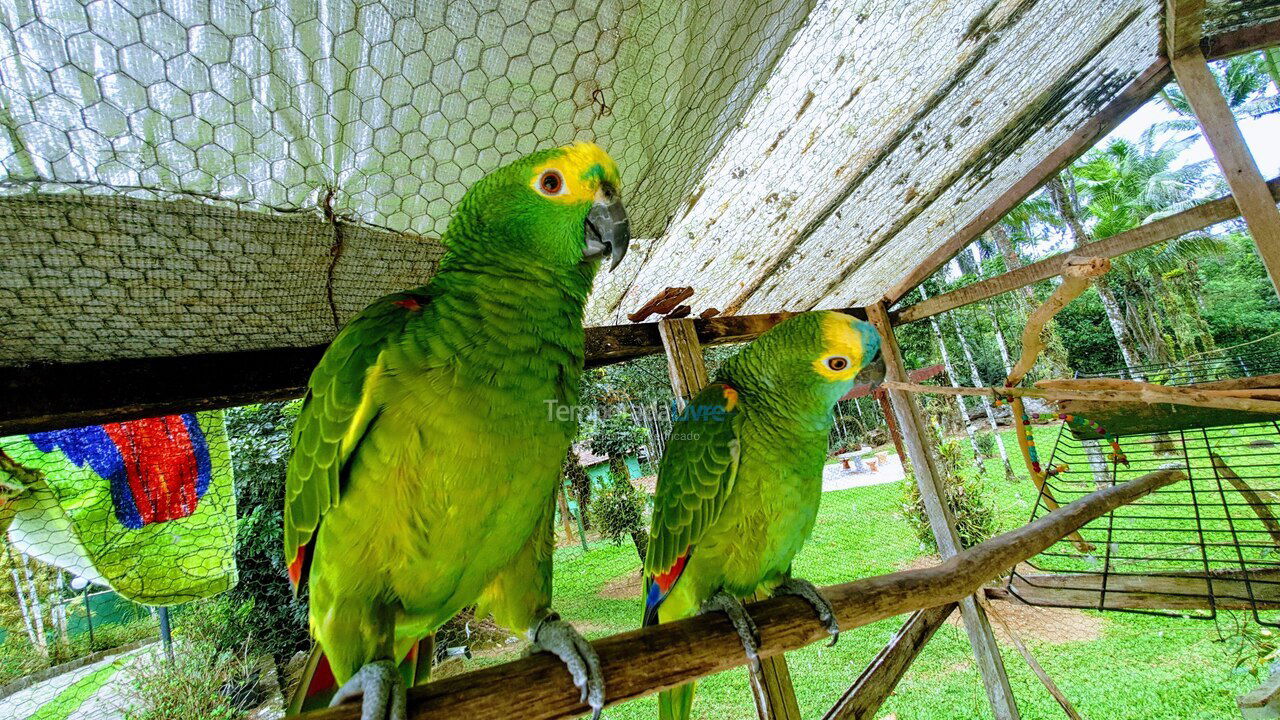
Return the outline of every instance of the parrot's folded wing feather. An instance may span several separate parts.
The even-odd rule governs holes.
[[[737,419],[740,411],[736,391],[723,383],[713,383],[697,394],[674,422],[670,439],[660,466],[655,498],[651,534],[645,565],[645,576],[651,578],[669,572],[719,516],[730,493],[737,473],[739,458]]]
[[[293,451],[287,471],[284,528],[285,555],[296,585],[306,578],[301,569],[308,561],[304,552],[325,513],[338,502],[343,486],[344,470],[379,408],[372,393],[381,354],[386,347],[401,337],[406,325],[428,302],[427,288],[387,295],[370,305],[340,331],[311,375],[307,392],[293,432]]]

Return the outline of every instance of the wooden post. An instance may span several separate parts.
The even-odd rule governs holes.
[[[882,410],[891,439],[898,454],[900,462],[905,471],[907,467],[907,457],[898,425],[891,405],[886,390],[876,389],[874,394]]]
[[[681,410],[709,381],[693,318],[685,318],[659,320],[659,332],[668,362],[671,384]],[[784,655],[761,658],[761,673],[751,672],[750,678],[759,720],[801,720],[798,703]],[[753,600],[763,600],[768,596],[757,593]]]
[[[908,668],[937,630],[956,608],[956,602],[914,612],[894,636],[886,647],[881,650],[850,688],[824,716],[823,720],[871,720],[896,687]]]
[[[915,398],[902,390],[890,389],[888,393],[893,405],[921,495],[940,554],[944,560],[958,554],[961,550],[953,516],[944,501],[938,473],[931,449],[924,444],[925,424]],[[959,601],[964,623],[996,720],[1019,720],[1019,713],[994,636],[985,614],[973,595]],[[877,303],[867,307],[868,318],[880,333],[882,340],[881,346],[888,380],[900,380],[907,377],[900,350],[884,303]]]
[[[1244,218],[1275,288],[1280,294],[1280,212],[1245,142],[1229,106],[1219,88],[1200,48],[1200,20],[1204,5],[1194,0],[1168,0],[1166,17],[1168,47],[1171,65],[1178,83],[1186,97]]]

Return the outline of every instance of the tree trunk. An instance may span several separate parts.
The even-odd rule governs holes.
[[[572,529],[572,516],[568,505],[563,478],[562,477],[556,492],[558,507],[567,541],[571,543],[574,539],[574,535]]]
[[[929,321],[940,350],[941,355],[950,384],[954,387],[960,387],[957,374],[954,368],[939,324],[936,316],[931,316]],[[955,399],[958,406],[961,422],[973,451],[976,463],[981,467],[982,461],[982,455],[970,424],[964,397],[956,394]],[[926,292],[922,284],[918,289],[922,300],[927,299]]]
[[[39,592],[28,563],[28,558],[24,555],[20,555],[22,562],[22,566],[29,591],[28,601],[30,606],[29,608],[34,619],[37,638],[37,650],[47,658],[48,654],[47,640],[43,618],[43,608],[39,596]]]
[[[1139,365],[1138,354],[1124,325],[1122,309],[1105,275],[1096,279],[1095,284],[1114,336],[1120,349],[1125,364],[1131,367]],[[1052,203],[1067,226],[1073,249],[1089,241],[1090,237],[1080,221],[1076,199],[1067,192],[1060,175],[1050,179],[1046,184]]]
[[[986,415],[989,421],[1006,478],[1012,480],[1014,476],[1003,441],[999,433],[999,427],[989,398],[982,395],[981,400]],[[953,326],[969,367],[972,381],[974,387],[983,387],[983,382],[970,347],[958,321],[952,313]]]
[[[646,529],[641,528],[636,530],[631,533],[632,540],[640,559],[641,565],[645,562],[647,554],[647,547],[649,543],[649,536]]]
[[[990,233],[995,245],[1001,254],[1005,262],[1006,271],[1011,271],[1021,268],[1024,264],[1017,252],[1008,228],[1001,223],[998,223],[991,228]],[[1034,290],[1028,285],[1020,288],[1018,292],[1023,296],[1027,304],[1026,310],[1032,309],[1035,304]]]
[[[1002,363],[1006,377],[1012,369],[1013,363],[999,319],[993,303],[986,303],[985,306],[992,320],[999,350],[1001,355]]]

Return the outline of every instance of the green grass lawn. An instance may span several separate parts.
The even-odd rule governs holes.
[[[1031,609],[1018,613],[1035,627],[1019,634],[1084,717],[1094,720],[1198,720],[1238,718],[1234,698],[1260,682],[1234,668],[1239,642],[1231,637],[1231,622],[1214,622],[1127,614]],[[895,484],[826,493],[815,534],[795,563],[797,573],[821,586],[902,569],[926,553],[900,514],[901,488]],[[639,587],[623,599],[624,578],[637,572],[639,561],[631,544],[615,545],[596,542],[586,554],[577,546],[561,548],[556,554],[555,607],[591,638],[635,628],[642,614]],[[878,716],[907,720],[991,717],[962,627],[947,623],[924,650]],[[806,718],[820,718],[894,633],[904,618],[894,618],[843,633],[837,647],[810,646],[787,655],[802,712]],[[745,669],[741,668],[702,680],[694,707],[694,718],[735,720],[755,717]],[[1009,674],[1024,719],[1058,719],[1066,716],[1008,642],[1001,644]],[[1014,485],[1003,480],[997,460],[987,463],[1002,530],[1025,524],[1037,493],[1017,461],[1014,467],[1024,475]],[[651,696],[604,712],[612,720],[656,718],[656,702]],[[1005,433],[1010,453],[1017,453],[1012,431]],[[1043,428],[1042,442],[1049,445],[1055,431]],[[510,658],[510,654],[476,661],[486,663]]]

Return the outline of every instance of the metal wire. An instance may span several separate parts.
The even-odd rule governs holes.
[[[1188,481],[1175,483],[1087,524],[1079,533],[1096,549],[1085,555],[1066,538],[1012,571],[1008,591],[1028,604],[1211,619],[1223,608],[1249,610],[1260,624],[1280,627],[1280,550],[1280,424],[1264,423],[1121,436],[1119,441],[1131,464],[1127,468],[1108,463],[1105,480],[1096,472],[1102,452],[1095,445],[1060,428],[1048,466],[1066,465],[1066,469],[1048,478],[1032,512],[1032,520],[1048,512],[1045,501],[1049,494],[1063,505],[1108,484],[1121,483],[1161,468],[1175,467],[1187,473]],[[1236,479],[1212,461],[1215,453]]]

